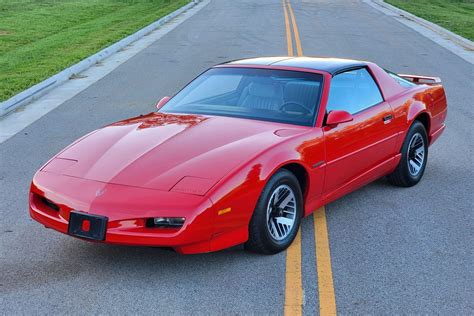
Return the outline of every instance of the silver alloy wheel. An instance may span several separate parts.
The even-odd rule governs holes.
[[[273,192],[267,206],[267,228],[273,238],[278,241],[285,239],[291,232],[296,220],[296,198],[292,189],[287,185],[279,185]]]
[[[419,133],[415,133],[412,137],[409,144],[407,153],[408,157],[407,162],[408,160],[408,170],[412,176],[417,176],[420,172],[422,168],[425,161],[425,146],[423,136]]]

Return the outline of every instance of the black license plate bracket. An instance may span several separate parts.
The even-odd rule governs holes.
[[[71,211],[70,216],[68,229],[68,233],[73,236],[94,240],[102,241],[105,240],[105,236],[107,227],[108,218],[104,216],[95,215],[77,211]]]

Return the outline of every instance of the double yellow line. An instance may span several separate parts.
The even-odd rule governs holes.
[[[322,207],[315,212],[313,217],[316,260],[316,268],[318,280],[319,303],[320,315],[335,315],[337,311],[336,306],[333,281],[330,252],[326,218],[325,212],[325,208]],[[302,315],[303,303],[302,264],[301,237],[301,229],[292,244],[287,250],[286,261],[286,269],[285,302],[284,311],[285,315]],[[285,22],[288,56],[294,56],[294,52],[292,34],[292,27],[297,56],[303,56],[303,52],[297,24],[290,0],[282,0]]]
[[[297,52],[297,56],[303,56],[303,53],[298,28],[293,10],[291,4],[289,0],[282,0],[283,7],[285,20],[285,24],[286,34],[288,49],[288,56],[294,56],[294,54],[291,27],[290,29],[289,15],[291,18],[291,23],[295,40],[296,48]]]
[[[320,315],[335,315],[337,310],[336,305],[333,281],[330,251],[325,208],[322,207],[315,212],[313,217],[316,255],[316,259],[318,282],[318,284]]]

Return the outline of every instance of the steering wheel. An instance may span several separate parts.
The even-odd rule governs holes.
[[[303,112],[306,114],[311,114],[312,111],[304,105],[298,102],[292,101],[287,101],[289,102],[285,102],[281,107],[280,105],[280,110],[285,111],[285,108],[291,105],[294,106],[295,106],[302,110],[301,112]]]

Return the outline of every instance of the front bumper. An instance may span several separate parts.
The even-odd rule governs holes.
[[[31,217],[45,226],[66,234],[68,233],[69,217],[72,210],[83,212],[96,215],[106,216],[108,220],[104,243],[164,247],[172,247],[181,253],[192,253],[213,251],[212,243],[215,212],[211,201],[206,197],[181,193],[162,191],[105,183],[40,171],[35,176],[32,183],[30,193],[30,213]],[[186,217],[184,225],[179,228],[159,228],[145,227],[146,219],[155,217]]]

